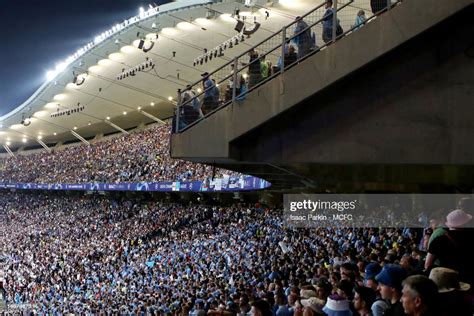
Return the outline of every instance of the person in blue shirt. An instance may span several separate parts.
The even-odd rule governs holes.
[[[333,23],[333,14],[335,13],[335,9],[333,7],[333,1],[331,0],[327,0],[326,3],[325,8],[326,10],[323,17],[323,30],[322,37],[324,42],[327,43],[332,41]]]
[[[204,93],[203,103],[201,109],[203,114],[205,115],[218,107],[219,95],[219,90],[217,87],[215,83],[210,77],[208,73],[205,73],[202,75],[203,79],[202,81]]]
[[[308,25],[301,17],[296,17],[296,26],[294,32],[295,37],[294,37],[293,41],[296,45],[298,50],[298,59],[302,58],[308,54],[313,46],[313,39],[311,35],[311,30]]]

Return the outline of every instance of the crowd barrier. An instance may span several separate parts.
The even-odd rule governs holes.
[[[212,179],[208,179],[204,181],[181,181],[150,182],[128,183],[94,183],[72,184],[48,184],[26,183],[8,183],[0,182],[0,189],[36,190],[93,191],[133,191],[156,192],[229,192],[262,190],[268,188],[272,185],[265,180],[251,176],[242,176],[240,177],[233,177]]]

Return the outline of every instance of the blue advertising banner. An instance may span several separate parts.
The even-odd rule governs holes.
[[[0,189],[38,190],[65,190],[88,191],[134,191],[157,192],[230,192],[260,190],[270,187],[270,183],[262,179],[251,176],[242,176],[240,177],[232,177],[213,179],[208,179],[204,181],[152,182],[128,183],[95,183],[73,184],[47,184],[25,183],[8,183],[0,182]]]

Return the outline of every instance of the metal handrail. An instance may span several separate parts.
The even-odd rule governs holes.
[[[282,30],[279,30],[259,42],[250,48],[246,51],[234,57],[235,60],[235,58],[239,59],[247,54],[252,50],[266,42],[272,38],[278,35],[281,31]],[[220,70],[230,65],[235,61],[231,60],[218,68],[211,73],[209,73],[209,77],[216,73]],[[325,3],[323,3],[318,6],[310,11],[301,16],[303,19],[312,13],[316,11],[325,5]],[[284,28],[288,28],[292,26],[294,23],[294,21],[284,26]],[[195,82],[190,86],[194,86],[200,83],[203,80],[199,80]],[[203,94],[202,92],[201,95]]]
[[[296,25],[301,20],[320,9],[326,4],[324,3],[305,13],[301,18],[286,25],[282,29],[267,37],[241,54],[237,55],[234,59],[219,67],[208,75],[210,77],[227,67],[234,65],[233,73],[231,73],[215,84],[219,84],[225,82],[233,77],[232,98],[224,102],[202,117],[187,125],[180,129],[179,124],[179,119],[182,107],[187,105],[210,91],[214,86],[208,88],[197,94],[192,98],[184,103],[180,101],[181,91],[178,89],[178,104],[176,116],[177,117],[176,128],[173,132],[181,132],[196,124],[204,118],[209,116],[218,111],[229,104],[234,102],[246,94],[272,79],[283,73],[285,69],[316,53],[334,42],[340,38],[360,27],[361,25],[352,27],[339,35],[336,35],[336,28],[339,23],[337,17],[338,12],[353,3],[355,0],[348,0],[340,6],[335,6],[332,17],[333,21],[333,33],[330,41],[315,49],[309,51],[306,55],[299,57],[291,65],[285,65],[284,59],[286,45],[299,36],[311,29],[325,20],[324,16],[313,23],[311,23],[301,31],[287,38],[286,35],[286,30]],[[279,56],[282,62],[281,69],[263,80],[261,80],[244,92],[236,93],[236,84],[237,74],[247,68],[251,63],[244,64],[239,69],[238,60],[263,44],[272,40],[278,35],[282,35],[282,41],[259,55],[259,58],[267,56],[274,53],[277,49],[281,48],[281,53]],[[387,10],[402,1],[397,0],[393,5],[390,0],[387,0]],[[377,12],[363,23],[364,25],[381,12]],[[194,87],[202,82],[202,78],[190,86]]]

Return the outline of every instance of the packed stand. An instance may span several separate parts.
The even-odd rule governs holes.
[[[459,228],[473,217],[461,210],[449,213],[444,231],[428,244],[423,237],[429,230],[382,228],[363,229],[351,228],[325,228],[297,229],[284,226],[281,211],[256,206],[252,207],[240,206],[220,207],[168,205],[156,202],[39,194],[0,193],[0,294],[6,298],[3,303],[9,311],[21,310],[47,314],[199,315],[406,315],[472,315],[469,284],[472,280],[472,259],[466,255],[470,248],[464,248],[473,232]],[[438,260],[426,269],[426,250]],[[455,250],[448,244],[446,238],[458,244]],[[452,257],[442,256],[443,251]]]
[[[187,181],[211,178],[213,174],[217,178],[227,175],[232,176],[238,176],[237,173],[221,169],[213,170],[211,166],[183,161],[171,158],[169,152],[170,125],[164,125],[160,126],[156,125],[144,130],[132,132],[128,135],[106,138],[93,143],[89,146],[76,146],[63,149],[26,155],[17,155],[16,157],[0,160],[0,182],[22,183],[80,183],[101,182],[108,183],[131,182]]]

